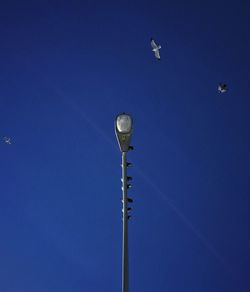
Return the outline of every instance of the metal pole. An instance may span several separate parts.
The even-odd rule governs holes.
[[[122,181],[123,201],[123,234],[122,255],[122,292],[127,292],[129,291],[128,282],[128,253],[128,217],[127,202],[128,204],[127,195],[127,167],[126,156],[126,152],[122,152]]]

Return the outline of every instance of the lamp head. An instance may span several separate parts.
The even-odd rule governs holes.
[[[131,116],[125,113],[121,113],[116,117],[115,124],[115,131],[118,142],[121,152],[127,152],[129,149],[132,132],[132,120]]]

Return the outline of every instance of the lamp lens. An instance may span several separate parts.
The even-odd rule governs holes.
[[[129,133],[131,131],[132,121],[130,117],[131,116],[125,115],[120,115],[119,117],[118,115],[117,122],[117,128],[120,133]]]

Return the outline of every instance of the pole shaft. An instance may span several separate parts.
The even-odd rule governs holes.
[[[123,234],[122,255],[122,292],[129,292],[128,282],[128,213],[127,206],[128,202],[127,197],[127,167],[126,156],[126,152],[122,152],[122,180],[123,200]]]

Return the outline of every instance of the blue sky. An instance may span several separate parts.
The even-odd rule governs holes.
[[[133,188],[129,191],[134,200],[132,217],[129,223],[130,291],[213,292],[248,292],[250,287],[250,198],[249,173],[250,157],[249,118],[250,64],[250,5],[245,1],[18,1],[6,2],[0,4],[0,110],[0,132],[2,137],[11,136],[13,144],[1,143],[0,244],[0,292],[105,291],[121,291],[121,244],[122,240],[120,163],[121,159],[114,132],[114,118],[118,112],[129,112],[134,118],[133,152],[129,153],[129,160],[135,164],[129,172],[133,177]],[[151,36],[161,44],[161,62],[155,59],[150,47]],[[226,82],[230,89],[223,96],[217,92],[218,82]]]

